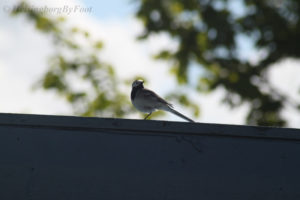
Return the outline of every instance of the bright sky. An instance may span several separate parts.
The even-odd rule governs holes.
[[[136,0],[116,0],[104,1],[86,0],[82,0],[83,4],[87,6],[88,7],[92,7],[94,11],[90,14],[95,18],[105,20],[116,19],[121,20],[125,18],[131,17],[135,14],[134,13],[136,6]]]
[[[84,8],[92,8],[91,12],[81,13],[73,11],[68,15],[68,19],[71,23],[84,28],[106,43],[101,56],[116,68],[117,73],[122,79],[140,73],[148,78],[147,86],[162,96],[176,87],[174,78],[168,74],[169,67],[168,63],[155,61],[151,58],[152,54],[163,48],[175,48],[177,44],[164,34],[153,36],[146,42],[136,42],[136,37],[142,30],[142,25],[134,17],[135,5],[133,0],[115,0],[105,1],[85,0],[81,1],[73,0],[49,0],[45,1],[31,0],[36,7],[46,6],[50,8],[62,8],[66,6],[73,9],[77,6]],[[43,34],[37,33],[31,23],[21,17],[13,18],[7,14],[17,0],[6,0],[0,2],[0,22],[2,26],[0,30],[0,88],[1,92],[0,107],[0,112],[17,113],[56,114],[71,114],[71,109],[67,103],[53,93],[39,90],[32,91],[33,85],[47,68],[47,58],[54,50],[49,41]],[[196,121],[213,123],[243,124],[248,105],[232,110],[219,102],[224,92],[220,89],[209,95],[197,94],[191,90],[188,97],[198,102],[201,108],[201,117]],[[271,72],[271,81],[276,87],[292,96],[296,100],[300,101],[298,91],[300,80],[297,75],[300,74],[299,61],[290,59],[278,63]],[[251,42],[241,38],[242,57],[255,61],[257,54],[255,50],[251,49]],[[290,127],[300,127],[300,115],[291,109],[287,109],[283,114],[290,119]],[[191,117],[191,112],[176,104],[174,108]],[[161,119],[178,121],[182,120],[169,114]],[[127,88],[129,99],[130,88]],[[132,119],[140,116],[133,115]]]

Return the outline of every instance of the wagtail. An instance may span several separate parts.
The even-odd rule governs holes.
[[[144,118],[147,119],[154,111],[158,110],[162,110],[170,112],[190,122],[194,122],[193,120],[187,117],[175,110],[174,110],[172,105],[152,91],[148,89],[144,88],[143,83],[145,82],[141,80],[135,80],[132,84],[131,99],[132,103],[136,109],[140,111],[149,114]]]

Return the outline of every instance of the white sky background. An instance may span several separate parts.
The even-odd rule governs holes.
[[[46,6],[52,8],[61,8],[65,6],[75,9],[75,5],[84,8],[92,7],[92,11],[87,13],[71,12],[68,16],[69,22],[91,32],[93,36],[102,40],[105,46],[101,56],[107,62],[113,65],[118,75],[123,78],[137,74],[146,76],[148,81],[146,86],[152,89],[162,96],[177,87],[175,79],[168,74],[169,67],[167,62],[160,62],[152,60],[151,55],[163,47],[173,48],[177,45],[164,34],[154,36],[145,42],[136,42],[136,36],[142,31],[142,25],[133,17],[135,5],[123,0],[102,1],[86,0],[82,2],[74,0],[57,0],[37,1],[31,0],[37,6]],[[71,107],[53,93],[39,90],[33,91],[32,86],[42,75],[47,68],[47,58],[54,50],[49,39],[43,34],[36,31],[32,24],[22,17],[12,17],[7,14],[17,0],[0,2],[0,22],[1,26],[0,33],[0,88],[2,96],[0,100],[0,112],[19,113],[52,114],[71,114]],[[189,98],[192,98],[198,102],[201,108],[201,117],[196,121],[214,123],[243,124],[247,110],[247,106],[232,110],[219,102],[224,91],[219,90],[209,95],[198,95],[191,90]],[[277,64],[271,72],[271,81],[276,87],[292,96],[296,100],[300,101],[298,93],[300,82],[298,76],[300,72],[299,61],[289,59]],[[291,108],[283,113],[291,121],[290,126],[295,127],[300,127],[300,118],[299,113],[293,112]],[[245,41],[245,45],[241,47],[244,52],[241,56],[250,58],[255,61],[256,55],[249,42]],[[181,121],[182,120],[169,114],[160,119]],[[175,105],[178,110],[186,115],[191,116],[190,112],[182,107]],[[130,88],[128,88],[128,99],[130,95]],[[134,118],[139,117],[134,114]]]

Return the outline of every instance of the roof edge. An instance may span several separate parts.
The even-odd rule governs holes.
[[[87,131],[96,132],[100,130],[106,129],[108,132],[122,134],[138,134],[143,135],[147,134],[156,135],[197,135],[221,137],[245,137],[267,139],[296,140],[300,140],[300,129],[284,128],[236,125],[216,124],[202,123],[195,123],[167,121],[145,120],[110,118],[87,117],[52,115],[19,114],[7,113],[0,113],[0,126],[13,126],[22,127],[43,128],[54,129],[81,130],[83,129]]]

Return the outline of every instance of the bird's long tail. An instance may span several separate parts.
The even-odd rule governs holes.
[[[180,113],[172,108],[168,106],[169,107],[163,110],[165,110],[174,114],[190,122],[195,122],[195,121],[191,119]]]

